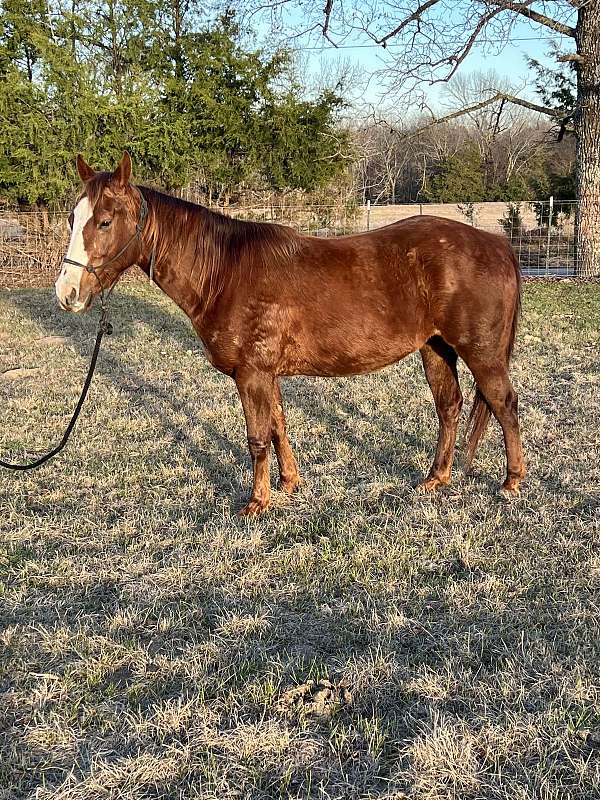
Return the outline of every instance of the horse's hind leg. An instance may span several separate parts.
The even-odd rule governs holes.
[[[268,508],[270,500],[269,464],[270,447],[272,438],[271,421],[275,379],[273,375],[241,367],[236,370],[235,380],[240,396],[246,421],[249,448],[253,469],[253,486],[251,498],[246,506],[239,512],[241,516],[258,514]]]
[[[271,423],[272,439],[279,468],[280,478],[279,488],[289,494],[293,493],[300,481],[296,461],[287,436],[285,419],[281,392],[279,383],[276,379],[275,384]]]
[[[466,362],[474,377],[476,384],[502,428],[505,444],[507,467],[507,475],[502,488],[513,495],[518,494],[521,481],[526,472],[520,433],[518,415],[518,399],[509,377],[506,361],[491,361],[487,364],[482,359],[471,356],[465,358]]]
[[[456,368],[457,360],[457,352],[439,336],[433,336],[420,350],[426,377],[433,395],[439,420],[439,432],[435,458],[427,478],[422,485],[423,489],[430,491],[450,482],[458,424],[463,401]]]

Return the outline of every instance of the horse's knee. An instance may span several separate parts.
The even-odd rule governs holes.
[[[253,459],[257,458],[264,454],[268,449],[271,443],[266,440],[252,437],[248,437],[248,445],[250,453]]]

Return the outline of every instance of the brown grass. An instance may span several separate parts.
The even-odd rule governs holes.
[[[242,416],[232,383],[208,366],[186,320],[149,286],[129,284],[114,296],[115,336],[106,340],[90,399],[66,453],[31,475],[0,473],[0,800],[85,800],[331,798],[585,800],[600,796],[600,659],[598,487],[600,483],[600,286],[528,284],[513,373],[520,399],[530,474],[519,500],[510,503],[496,493],[504,469],[497,425],[484,441],[472,474],[432,498],[413,490],[432,458],[436,417],[417,357],[375,375],[347,380],[287,380],[289,428],[306,484],[293,499],[278,493],[269,516],[242,522],[234,516],[251,485]],[[38,370],[0,381],[0,453],[16,456],[42,450],[59,439],[82,385],[96,318],[79,319],[59,313],[49,291],[27,290],[0,294],[0,370]],[[284,693],[311,680],[347,686],[352,699],[326,716],[280,711]]]

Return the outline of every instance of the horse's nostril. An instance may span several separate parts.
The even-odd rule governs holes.
[[[71,306],[74,302],[76,298],[77,293],[75,288],[72,288],[70,292],[64,297],[64,303],[67,307]]]

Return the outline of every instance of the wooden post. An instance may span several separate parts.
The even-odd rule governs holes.
[[[554,200],[553,196],[550,196],[549,201],[548,226],[547,234],[546,261],[546,272],[548,275],[549,267],[550,252],[551,236],[551,230],[553,218],[553,210]]]

